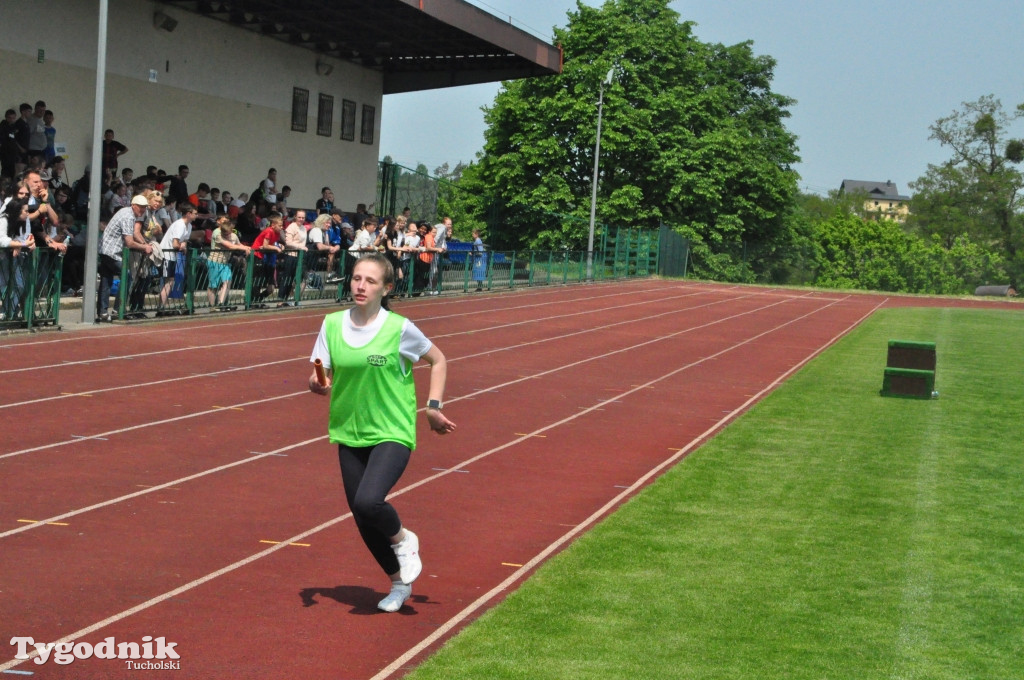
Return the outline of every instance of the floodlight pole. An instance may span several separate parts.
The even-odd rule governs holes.
[[[595,226],[599,165],[600,146],[603,106],[603,94],[605,86],[611,84],[614,73],[614,67],[611,67],[599,88],[599,98],[593,175],[592,184],[592,192],[590,212],[588,246],[587,255],[587,273],[586,277],[588,281],[593,280],[593,261]]]
[[[102,176],[102,150],[105,90],[105,81],[108,17],[108,0],[99,0],[96,79],[94,109],[93,142],[90,165],[89,186],[89,202],[86,231],[86,250],[84,266],[82,313],[82,323],[94,323],[97,315],[97,296],[96,275],[98,270],[99,248],[99,221],[102,198],[101,182]]]

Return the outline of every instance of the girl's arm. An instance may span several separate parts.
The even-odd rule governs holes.
[[[429,351],[421,357],[430,365],[430,372],[428,396],[428,400],[435,400],[442,403],[447,373],[446,358],[436,345],[432,345]],[[440,409],[427,408],[425,414],[432,430],[439,434],[446,434],[456,429],[456,425],[444,415]]]

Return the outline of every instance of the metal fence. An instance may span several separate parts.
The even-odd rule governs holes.
[[[58,323],[63,258],[50,249],[0,248],[0,329],[21,328],[30,328]]]
[[[259,258],[234,251],[203,249],[165,251],[162,265],[125,248],[120,273],[111,288],[109,308],[113,319],[122,320],[231,311],[317,303],[337,303],[348,299],[347,278],[356,259],[343,251],[336,256],[323,251]],[[587,281],[588,258],[586,251],[509,251],[475,250],[469,242],[449,241],[448,252],[428,262],[414,254],[399,263],[394,297],[406,297],[504,290],[522,287],[572,284]],[[59,324],[62,258],[47,249],[0,250],[0,299],[2,306],[1,330]],[[594,252],[591,278],[596,281],[651,276],[658,271],[658,233],[619,229],[606,239],[603,251]]]

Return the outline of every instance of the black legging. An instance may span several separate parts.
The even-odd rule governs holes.
[[[366,545],[386,574],[395,574],[400,568],[389,537],[396,535],[403,526],[396,511],[385,499],[392,488],[398,481],[407,466],[411,453],[409,448],[399,443],[387,441],[372,447],[349,447],[339,443],[338,454],[346,497],[357,527]]]

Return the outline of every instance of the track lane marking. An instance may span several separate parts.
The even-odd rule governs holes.
[[[54,340],[31,342],[0,344],[0,350],[59,342],[102,340],[127,336],[134,338],[144,335],[167,333],[180,333],[186,331],[228,328],[236,326],[246,326],[279,322],[286,322],[290,324],[310,318],[322,318],[330,307],[319,307],[310,314],[291,314],[266,318],[257,321],[228,324],[211,324],[204,326],[188,326],[184,325],[174,328],[135,333],[127,333],[113,336],[109,334],[84,336],[82,335]],[[477,314],[493,313],[497,311],[513,311],[555,304],[564,304],[566,300],[554,300],[550,302],[464,311],[454,314],[444,314],[422,317],[424,321],[435,321]],[[638,291],[624,291],[619,288],[613,293],[582,298],[573,298],[572,302],[584,302],[625,295],[634,295]],[[0,371],[0,375],[20,371],[43,370],[55,367],[49,366],[35,366],[19,369],[11,369]],[[660,286],[639,292],[655,292],[673,288],[686,289],[695,288],[690,285],[683,284],[674,287]],[[456,302],[465,303],[466,298],[448,298],[443,302],[449,304]],[[61,364],[56,368],[86,363],[84,358],[81,363],[75,360]],[[116,353],[96,360],[111,360],[119,357]],[[426,307],[432,305],[422,304],[416,307]],[[708,292],[706,289],[699,292]]]
[[[527,378],[518,378],[452,398],[445,400],[449,404],[499,390],[534,378],[549,375],[593,361],[605,359],[616,354],[630,351],[643,346],[673,338],[683,334],[695,331],[783,304],[790,300],[783,300],[728,316],[713,320],[701,325],[689,327],[669,334],[650,339],[634,345],[614,350],[601,354],[582,359],[570,364],[563,364],[551,369],[543,371]],[[177,483],[204,476],[206,471],[153,487],[144,491],[100,502],[79,510],[73,510],[51,518],[46,521],[54,521],[62,519],[95,509],[118,503],[133,497],[158,490]],[[588,407],[580,406],[578,413],[556,424],[562,424],[582,415],[595,411],[603,410],[602,406],[606,403],[617,401],[619,397],[631,394],[648,387],[660,380],[655,380],[641,385],[637,385],[628,391],[619,395],[614,395],[604,401]],[[251,462],[267,456],[278,456],[287,455],[280,452],[294,448],[298,445],[290,445],[268,453],[255,454],[250,458],[213,469],[217,471],[247,462]],[[515,444],[535,436],[546,436],[539,434],[546,429],[542,429],[519,436],[511,442]],[[837,303],[832,303],[817,308],[806,314],[786,322],[783,326],[811,315],[829,307]],[[5,532],[0,533],[0,538],[29,529],[35,525],[30,525]],[[176,417],[167,422],[196,417],[210,412],[201,412],[196,414],[188,414]],[[691,367],[712,359],[725,352],[720,352],[701,359],[685,368]],[[306,394],[306,390],[268,399],[262,401],[286,398]],[[302,442],[299,445],[328,439],[327,434]],[[145,427],[149,425],[137,425],[121,430],[128,431]],[[38,447],[34,450],[56,446],[61,444],[54,444],[43,447]],[[16,454],[0,454],[0,459]],[[426,410],[421,407],[418,411]],[[458,464],[455,468],[462,468]],[[441,474],[448,474],[449,470]]]
[[[506,351],[521,349],[528,346],[564,339],[598,330],[602,330],[639,321],[645,321],[716,305],[746,299],[750,296],[739,296],[739,297],[713,301],[689,307],[676,309],[638,319],[623,320],[600,326],[525,342],[448,359],[449,363],[470,359]],[[0,459],[64,445],[70,443],[75,443],[73,439],[0,454]],[[111,431],[116,434],[139,428],[163,424],[171,421],[162,420],[139,424],[126,429]],[[202,411],[175,417],[179,419],[209,415],[213,411]],[[106,433],[100,433],[96,435],[73,435],[79,439],[89,439],[102,438]],[[304,391],[268,398],[267,400],[289,397],[307,393]],[[226,408],[235,408],[265,402],[264,401],[236,404]],[[263,365],[288,363],[297,360],[292,358],[268,363]],[[175,378],[159,382],[169,382],[182,379],[189,379],[195,376],[187,376],[183,378]],[[139,385],[129,385],[122,388],[108,388],[112,389],[133,389]],[[556,317],[549,317],[536,320],[540,321],[563,317],[569,315],[560,315]],[[420,364],[415,370],[426,370],[426,364]],[[236,369],[228,369],[219,373],[229,372]],[[631,307],[637,306],[633,304],[622,306]],[[780,304],[775,303],[764,308]],[[48,398],[36,401],[48,401]],[[678,297],[689,297],[689,295],[683,295]],[[450,337],[445,335],[436,337]],[[244,367],[239,370],[252,367]],[[212,374],[201,374],[204,376]]]
[[[301,442],[291,444],[271,452],[257,454],[226,464],[161,484],[147,487],[141,490],[60,514],[42,521],[48,523],[70,518],[78,515],[162,490],[181,490],[174,488],[176,484],[187,482],[267,457],[278,455],[283,451],[294,449],[320,441],[327,437],[318,437]],[[34,524],[0,532],[0,539],[35,528],[39,524]]]
[[[52,395],[46,397],[0,405],[0,409],[46,402],[77,396],[90,396],[107,392],[144,387],[197,378],[212,377],[234,372],[284,364],[308,358],[304,356],[296,359],[285,359],[203,373],[180,376],[143,383],[129,383],[119,386]],[[446,334],[432,336],[438,338],[457,337],[463,335],[471,335],[556,319],[595,313],[591,310],[583,311],[525,320]],[[633,308],[640,304],[654,304],[661,301],[696,296],[701,292],[691,292],[666,298],[641,302],[642,303],[631,302],[604,308],[602,312],[623,308]],[[710,303],[714,304],[739,299],[743,299],[751,296],[740,296]],[[310,337],[311,333],[304,333],[291,336],[282,336],[287,338],[298,337]],[[79,364],[87,364],[94,360],[84,360]],[[101,360],[106,361],[118,358],[113,356]],[[206,345],[206,347],[218,347],[222,345]],[[674,310],[664,314],[675,313],[680,310]],[[415,320],[418,325],[422,320]]]

